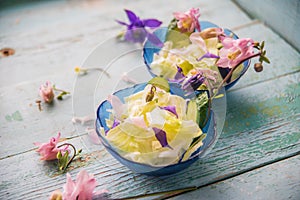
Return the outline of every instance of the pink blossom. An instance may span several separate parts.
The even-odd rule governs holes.
[[[45,84],[40,86],[39,93],[42,99],[47,103],[51,103],[53,101],[54,97],[54,90],[52,85],[51,82],[47,81],[46,82]]]
[[[220,59],[218,60],[217,65],[217,66],[225,68],[232,68],[234,67],[244,60],[246,60],[253,55],[254,55],[253,46],[254,41],[253,40],[249,38],[237,39],[236,40],[232,38],[228,37],[227,37],[222,40],[223,48],[220,49],[219,54]]]
[[[200,9],[191,8],[190,10],[184,13],[176,12],[173,13],[174,16],[177,21],[178,19],[177,26],[181,32],[189,32],[191,33],[195,31],[196,30],[201,31],[200,26],[198,19],[200,15],[199,10]]]
[[[84,169],[77,174],[76,181],[74,182],[71,177],[69,173],[67,173],[67,179],[66,184],[62,187],[64,188],[63,197],[64,200],[91,200],[93,196],[93,195],[97,195],[101,193],[105,193],[108,191],[104,190],[95,193],[94,190],[97,185],[97,181],[96,180],[92,174],[88,174]]]
[[[58,133],[57,137],[52,137],[48,143],[40,143],[36,142],[33,144],[40,147],[37,150],[37,151],[41,156],[41,160],[53,160],[57,159],[57,153],[60,151],[64,152],[67,150],[68,146],[67,146],[63,148],[57,148],[57,144],[59,141],[61,135],[62,134]]]

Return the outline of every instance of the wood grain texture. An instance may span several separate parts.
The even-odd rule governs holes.
[[[180,173],[166,177],[155,178],[136,174],[133,173],[121,165],[103,150],[98,146],[91,145],[87,140],[82,144],[80,142],[80,137],[70,141],[78,146],[85,144],[88,148],[84,150],[96,156],[103,155],[95,161],[87,164],[84,168],[90,172],[93,172],[100,183],[99,187],[105,187],[110,190],[113,198],[125,197],[155,192],[164,191],[193,186],[201,186],[225,179],[256,168],[300,153],[300,127],[299,98],[294,94],[299,94],[300,90],[298,82],[300,73],[285,76],[275,80],[265,82],[260,85],[255,85],[239,90],[233,91],[228,94],[228,114],[226,120],[227,124],[215,147],[209,155],[194,164],[188,169]],[[0,167],[1,177],[5,177],[1,187],[0,197],[5,197],[5,194],[9,192],[9,199],[18,199],[20,194],[26,199],[46,197],[50,191],[58,188],[64,181],[64,176],[49,177],[48,173],[54,170],[54,165],[52,166],[44,162],[36,162],[38,158],[35,152],[30,152],[0,160]],[[273,87],[273,92],[267,94],[261,87],[269,90]],[[70,172],[74,175],[81,169],[75,169]],[[26,167],[20,171],[18,166],[30,166],[32,167]],[[25,181],[19,181],[19,177],[26,177]],[[261,116],[257,122],[257,115]],[[237,107],[242,107],[243,112]],[[15,174],[11,177],[7,174]],[[96,152],[95,148],[100,148]],[[6,166],[12,166],[7,169]],[[25,188],[21,187],[26,184]],[[36,192],[43,191],[43,193]]]
[[[99,184],[96,189],[108,189],[112,198],[120,198],[195,186],[199,187],[211,184],[206,191],[215,185],[220,192],[224,187],[212,183],[225,180],[231,185],[239,181],[239,191],[248,186],[240,179],[244,178],[254,185],[256,178],[251,179],[247,174],[256,173],[255,169],[266,165],[271,168],[283,162],[290,166],[298,165],[299,161],[285,159],[300,153],[300,89],[299,85],[300,75],[300,54],[270,29],[259,22],[252,20],[232,2],[224,0],[186,1],[174,2],[170,0],[163,1],[153,0],[147,1],[147,7],[152,9],[145,9],[145,1],[102,1],[38,1],[0,10],[0,29],[5,31],[0,31],[0,47],[8,46],[16,49],[16,55],[0,59],[0,146],[0,199],[46,199],[53,190],[60,189],[65,182],[65,174],[58,174],[55,162],[42,162],[34,149],[33,141],[46,142],[59,131],[78,148],[83,148],[82,159],[72,163],[70,172],[73,178],[82,168],[94,174]],[[250,69],[235,87],[227,93],[227,114],[225,127],[215,147],[208,156],[200,160],[183,172],[167,177],[156,178],[133,173],[110,156],[101,145],[92,144],[85,129],[93,126],[93,122],[84,126],[72,124],[71,119],[75,113],[82,116],[94,110],[94,88],[82,82],[78,92],[62,101],[56,101],[53,106],[45,106],[44,111],[39,112],[34,102],[38,98],[37,89],[46,80],[52,80],[58,87],[68,90],[72,90],[76,77],[73,73],[74,66],[80,65],[98,43],[114,37],[121,29],[113,19],[126,19],[122,8],[132,9],[144,17],[157,17],[167,24],[173,11],[183,11],[191,7],[200,7],[202,15],[201,19],[211,21],[221,26],[230,28],[242,37],[252,37],[257,40],[266,40],[267,50],[272,63],[265,66],[265,71],[258,75]],[[257,179],[264,179],[269,171],[258,172]],[[100,74],[95,74],[85,77],[95,82]],[[285,174],[290,171],[287,167],[273,174]],[[298,194],[294,187],[297,182],[291,180],[293,194]],[[74,98],[86,98],[88,102],[80,101],[74,103]],[[235,188],[229,189],[227,194],[231,195]],[[249,196],[245,194],[239,193],[241,198]],[[282,194],[282,198],[288,198],[289,194]],[[275,163],[283,159],[287,160],[281,162]],[[224,11],[220,16],[220,9]]]
[[[172,199],[176,200],[185,199],[196,200],[212,199],[216,200],[229,199],[235,200],[246,199],[283,199],[298,200],[300,197],[300,192],[298,188],[300,188],[300,170],[296,170],[300,164],[300,155],[291,158],[287,160],[283,160],[274,164],[259,168],[228,180],[222,181],[207,187],[205,187],[196,191],[181,195]]]
[[[134,10],[139,15],[144,18],[150,18],[154,17],[163,21],[166,27],[172,17],[173,11],[184,11],[192,7],[200,7],[202,15],[201,20],[209,20],[221,26],[232,28],[251,21],[235,4],[230,1],[207,0],[203,1],[192,0],[188,2],[178,1],[175,3],[170,0],[161,1],[153,0],[147,1],[147,9],[145,9],[145,1],[130,1],[106,0],[104,1],[43,1],[33,2],[14,7],[10,7],[0,12],[0,29],[5,31],[0,31],[0,47],[10,47],[16,49],[16,54],[12,57],[1,59],[0,78],[0,86],[6,86],[42,77],[45,79],[50,75],[73,71],[74,67],[80,65],[92,50],[100,43],[117,35],[123,29],[114,21],[117,19],[127,21],[126,16],[123,10],[125,8]],[[221,16],[217,13],[222,7],[228,11]],[[29,73],[20,73],[24,68]],[[10,74],[10,79],[6,78],[4,74]]]
[[[299,35],[300,27],[300,2],[297,0],[279,1],[281,0],[268,0],[262,1],[256,0],[252,1],[242,0],[233,0],[239,5],[246,11],[248,12],[251,17],[261,20],[269,26],[276,32],[283,37],[295,48],[300,52],[300,39]]]

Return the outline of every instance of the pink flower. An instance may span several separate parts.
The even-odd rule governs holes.
[[[93,195],[97,195],[108,192],[104,190],[98,192],[94,192],[95,187],[97,186],[97,182],[93,175],[89,174],[84,170],[81,170],[78,175],[77,173],[76,181],[74,182],[71,177],[69,173],[67,173],[67,179],[66,183],[63,188],[64,188],[63,197],[64,200],[91,200],[93,196]]]
[[[47,81],[46,82],[45,84],[40,86],[39,93],[41,97],[44,101],[44,102],[49,103],[51,103],[53,101],[54,97],[54,90],[52,85],[51,82]]]
[[[52,137],[49,142],[50,143],[41,143],[35,142],[34,145],[39,146],[38,150],[37,151],[41,156],[41,160],[53,160],[57,159],[57,153],[60,151],[65,152],[67,150],[68,146],[67,146],[63,148],[57,148],[57,144],[60,138],[61,134],[59,132],[57,136],[58,137]]]
[[[195,29],[199,31],[199,32],[201,31],[200,26],[198,19],[200,15],[199,10],[200,9],[191,8],[190,10],[184,13],[176,12],[173,13],[174,16],[177,21],[178,19],[177,26],[181,32],[189,32],[191,33],[195,31]]]
[[[225,68],[232,68],[239,64],[241,62],[254,55],[253,46],[254,41],[252,39],[248,38],[238,39],[236,40],[232,38],[228,37],[227,37],[223,39],[222,40],[223,47],[220,49],[219,54],[220,59],[218,60],[217,65],[217,66]]]

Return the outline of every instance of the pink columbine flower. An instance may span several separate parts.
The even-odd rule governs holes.
[[[59,141],[61,135],[62,134],[58,133],[57,137],[52,137],[48,143],[40,143],[36,142],[33,144],[40,147],[37,150],[37,151],[41,156],[41,160],[53,160],[57,159],[57,154],[59,151],[63,152],[67,151],[68,146],[66,146],[62,148],[57,148],[57,144]]]
[[[71,177],[69,173],[67,173],[67,179],[66,183],[63,188],[64,188],[63,197],[64,200],[91,200],[94,195],[98,195],[100,194],[107,193],[107,191],[105,190],[94,192],[95,187],[97,186],[97,182],[93,175],[92,174],[88,174],[84,169],[77,174],[76,181],[74,182]]]
[[[44,101],[44,102],[49,103],[51,103],[53,101],[54,97],[54,90],[52,85],[50,81],[46,81],[46,83],[40,86],[39,93],[41,97]]]
[[[219,54],[220,59],[218,60],[217,65],[217,66],[225,68],[232,68],[239,64],[241,62],[254,55],[253,46],[254,41],[253,40],[249,38],[237,39],[236,40],[232,38],[228,37],[227,37],[222,40],[223,47],[220,49]]]
[[[181,32],[189,32],[191,33],[195,31],[196,30],[201,31],[200,26],[198,19],[200,15],[199,10],[200,9],[191,8],[190,10],[184,13],[178,12],[174,12],[173,14],[176,20],[178,20],[177,25],[177,26]]]

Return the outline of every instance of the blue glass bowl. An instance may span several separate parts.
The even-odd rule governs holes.
[[[122,157],[114,147],[109,144],[105,137],[100,132],[101,126],[105,131],[109,130],[105,120],[108,119],[110,114],[107,110],[112,108],[111,104],[106,100],[101,103],[97,109],[96,130],[100,139],[102,143],[110,154],[114,157],[121,163],[133,171],[139,173],[154,176],[160,176],[172,174],[176,173],[189,167],[193,163],[203,156],[204,156],[207,150],[215,143],[217,136],[215,116],[214,112],[211,110],[206,123],[202,130],[206,134],[206,138],[203,141],[203,145],[193,153],[189,159],[185,161],[170,165],[161,167],[156,167],[145,164],[135,162]],[[147,84],[145,83],[141,83],[133,86],[113,93],[118,97],[124,102],[124,98],[130,95],[140,91],[144,89]],[[185,98],[184,94],[177,84],[170,83],[170,93],[175,94],[181,96]]]
[[[148,70],[152,76],[156,76],[151,70],[150,66],[153,60],[154,54],[156,54],[162,49],[149,41],[147,40],[144,45],[143,51],[143,55],[144,61],[148,69]],[[225,86],[226,91],[227,90],[237,83],[237,82],[241,77],[247,70],[248,69],[250,64],[250,60],[248,60],[243,63],[243,68],[239,74],[234,80],[230,80]],[[168,28],[164,27],[166,28],[161,28],[154,31],[154,33],[162,42],[166,41],[167,31],[168,33]],[[200,21],[201,29],[204,30],[208,28],[218,28],[218,26],[210,22],[206,21]],[[233,39],[238,39],[238,36],[231,31],[227,29],[224,29],[225,34],[229,36],[231,34],[233,34]],[[220,72],[223,77],[224,78],[229,71],[223,68],[219,68]]]

